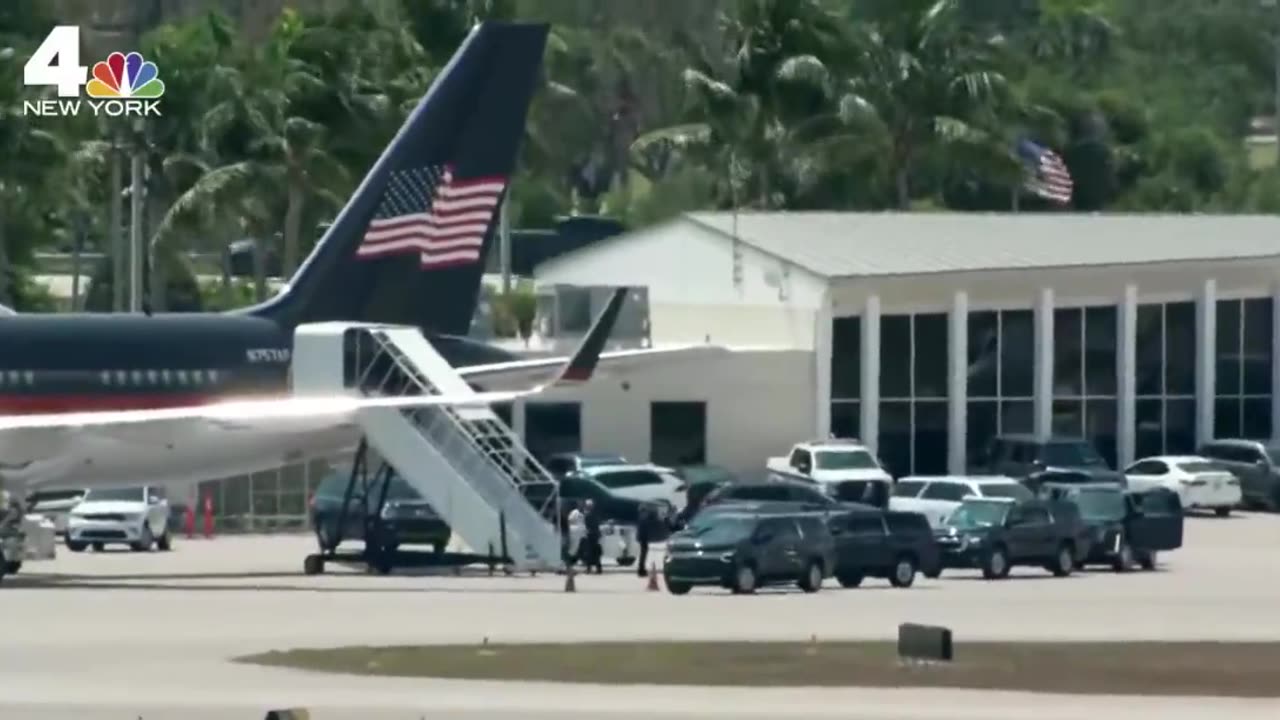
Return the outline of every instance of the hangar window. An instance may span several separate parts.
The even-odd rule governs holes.
[[[1273,391],[1271,379],[1272,337],[1272,302],[1270,298],[1252,298],[1240,300],[1221,300],[1217,302],[1216,339],[1216,374],[1214,424],[1214,437],[1227,438],[1269,439],[1272,430],[1270,411],[1271,395]]]
[[[971,312],[967,318],[968,350],[968,395],[966,429],[966,456],[971,466],[981,466],[988,446],[997,435],[1028,432],[1033,430],[1033,389],[1034,313],[1030,310],[989,310]]]
[[[880,391],[882,400],[880,408],[879,451],[890,471],[897,476],[917,474],[940,474],[945,472],[948,453],[947,412],[947,359],[949,355],[949,325],[946,313],[919,313],[882,316],[880,331]]]
[[[1113,467],[1117,460],[1116,435],[1116,380],[1117,310],[1114,305],[1091,307],[1059,308],[1054,311],[1054,380],[1052,414],[1052,429],[1055,434],[1087,438]]]
[[[1137,457],[1167,454],[1189,454],[1195,452],[1196,438],[1195,383],[1196,331],[1195,304],[1187,302],[1140,304],[1137,314],[1135,371],[1136,375],[1135,448]]]

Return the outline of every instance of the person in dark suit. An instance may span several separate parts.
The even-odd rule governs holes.
[[[596,574],[603,574],[602,561],[602,543],[601,522],[599,512],[592,501],[588,499],[585,504],[585,521],[586,531],[583,543],[585,552],[583,557],[587,573],[591,572],[594,567]]]
[[[650,503],[642,503],[638,511],[636,537],[639,547],[637,575],[642,578],[648,576],[647,562],[649,545],[654,534],[657,517],[656,509]]]

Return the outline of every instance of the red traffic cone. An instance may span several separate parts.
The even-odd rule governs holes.
[[[652,563],[648,575],[647,591],[659,591],[660,589],[657,577],[656,563]]]

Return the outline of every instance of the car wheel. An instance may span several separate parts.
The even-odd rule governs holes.
[[[806,593],[814,593],[820,590],[824,579],[824,575],[822,566],[820,562],[811,562],[803,575],[798,582],[799,587]]]
[[[1127,572],[1133,569],[1136,563],[1134,551],[1131,546],[1126,540],[1122,539],[1119,550],[1112,562],[1113,571],[1120,573]]]
[[[1233,509],[1229,506],[1225,506],[1223,507],[1219,507],[1214,509],[1215,515],[1222,518],[1229,517]]]
[[[158,550],[166,552],[172,550],[172,540],[170,535],[166,528],[166,532],[157,539],[156,546]]]
[[[1063,543],[1059,547],[1054,559],[1053,565],[1051,570],[1054,575],[1058,577],[1064,577],[1070,575],[1074,569],[1075,562],[1074,551],[1070,543]]]
[[[96,552],[102,552],[105,546],[103,542],[92,542],[92,549]]]
[[[928,579],[936,579],[940,577],[942,573],[942,567],[935,568],[931,568],[921,573]]]
[[[860,574],[852,573],[839,573],[836,577],[838,583],[845,588],[856,588],[862,583],[864,576]]]
[[[1156,569],[1157,565],[1157,551],[1148,551],[1139,558],[1139,563],[1144,570],[1151,571]]]
[[[142,527],[140,538],[137,542],[131,543],[130,547],[135,552],[143,552],[150,551],[154,543],[154,539],[149,525],[144,523]]]
[[[323,557],[319,555],[308,555],[304,560],[304,574],[309,575],[316,575],[324,573],[325,565]]]
[[[17,574],[23,566],[23,561],[4,561],[4,573],[10,575]]]
[[[889,579],[892,585],[899,588],[908,588],[913,584],[917,570],[916,564],[913,558],[908,555],[903,555],[898,558],[895,563],[892,574]]]
[[[87,544],[83,542],[79,542],[68,539],[65,544],[68,550],[72,552],[81,552],[85,550],[87,546]]]
[[[674,595],[684,595],[690,592],[691,588],[690,584],[685,582],[673,581],[666,579],[665,582],[668,592]]]
[[[983,559],[981,568],[984,579],[1001,579],[1008,576],[1010,569],[1008,558],[1005,549],[999,545],[989,550]]]
[[[749,565],[742,565],[735,572],[732,589],[735,594],[750,594],[754,593],[757,587],[757,578],[753,567]]]

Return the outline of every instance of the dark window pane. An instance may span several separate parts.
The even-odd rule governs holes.
[[[993,401],[969,401],[967,405],[966,434],[966,464],[970,470],[984,468],[990,460],[986,456],[987,448],[998,433],[998,422],[997,403]]]
[[[1000,434],[1030,433],[1034,431],[1034,411],[1032,401],[1001,401],[1001,425],[999,430]]]
[[[995,397],[997,393],[997,374],[999,353],[998,334],[998,313],[994,311],[971,312],[967,318],[968,330],[968,371],[968,396],[972,398],[977,397]]]
[[[1005,397],[1029,397],[1033,394],[1034,336],[1034,318],[1032,310],[1018,310],[1016,311],[1002,311],[1000,348],[1001,352],[1001,368],[1000,373],[1001,395]]]
[[[859,317],[844,317],[833,320],[831,381],[832,399],[856,399],[860,398],[861,348],[861,326]]]
[[[1141,396],[1157,396],[1162,394],[1163,383],[1163,360],[1164,344],[1163,321],[1163,306],[1159,304],[1143,304],[1138,307],[1136,334],[1136,395]]]
[[[1086,403],[1085,412],[1085,436],[1111,467],[1115,467],[1117,459],[1116,401],[1111,398],[1101,400],[1090,400]]]
[[[1196,412],[1194,399],[1172,399],[1165,402],[1165,452],[1169,454],[1191,454],[1195,452],[1196,446]]]
[[[1189,455],[1196,451],[1196,400],[1165,400],[1165,453],[1172,455]]]
[[[1052,434],[1073,437],[1082,437],[1084,433],[1084,411],[1083,400],[1054,400],[1052,404]]]
[[[1228,439],[1239,438],[1241,433],[1240,414],[1240,401],[1236,398],[1226,398],[1220,397],[1215,400],[1214,431],[1213,436],[1218,439]]]
[[[1250,398],[1243,401],[1242,437],[1251,439],[1266,440],[1271,438],[1271,400],[1269,396],[1265,398]]]
[[[907,315],[886,315],[881,318],[880,378],[880,394],[882,398],[909,398],[911,394],[910,354],[911,350],[911,317]]]
[[[915,316],[913,333],[914,339],[913,351],[914,365],[914,398],[947,398],[948,350],[948,316],[944,314],[920,314]]]
[[[1272,302],[1270,298],[1244,300],[1243,340],[1244,344],[1243,369],[1243,394],[1254,395],[1268,394],[1272,392],[1271,372],[1272,346]]]
[[[844,438],[860,438],[860,402],[832,402],[831,407],[831,433],[837,437]]]
[[[1191,302],[1167,303],[1165,309],[1165,392],[1169,395],[1195,395],[1196,342],[1196,321],[1195,304]]]
[[[1141,458],[1164,453],[1164,437],[1163,402],[1158,399],[1146,399],[1136,401],[1135,413],[1136,417],[1135,428],[1135,458]]]
[[[1086,391],[1088,395],[1115,396],[1117,379],[1116,364],[1117,312],[1114,306],[1088,308],[1085,313],[1085,359]]]
[[[1054,379],[1053,396],[1080,396],[1083,392],[1082,343],[1083,321],[1083,311],[1078,308],[1054,310]]]
[[[1238,300],[1222,300],[1217,302],[1216,311],[1216,350],[1215,354],[1216,368],[1216,395],[1236,395],[1241,393],[1241,368],[1240,363],[1241,319],[1240,315],[1242,302]]]
[[[948,418],[947,403],[942,401],[915,402],[914,455],[912,474],[940,475],[947,473],[948,439]]]
[[[880,402],[880,429],[878,443],[878,454],[894,477],[899,477],[911,474],[911,410],[909,402],[899,401],[895,402]]]
[[[542,460],[553,454],[579,452],[581,448],[581,415],[579,403],[529,403],[526,408],[526,445],[535,458]]]

